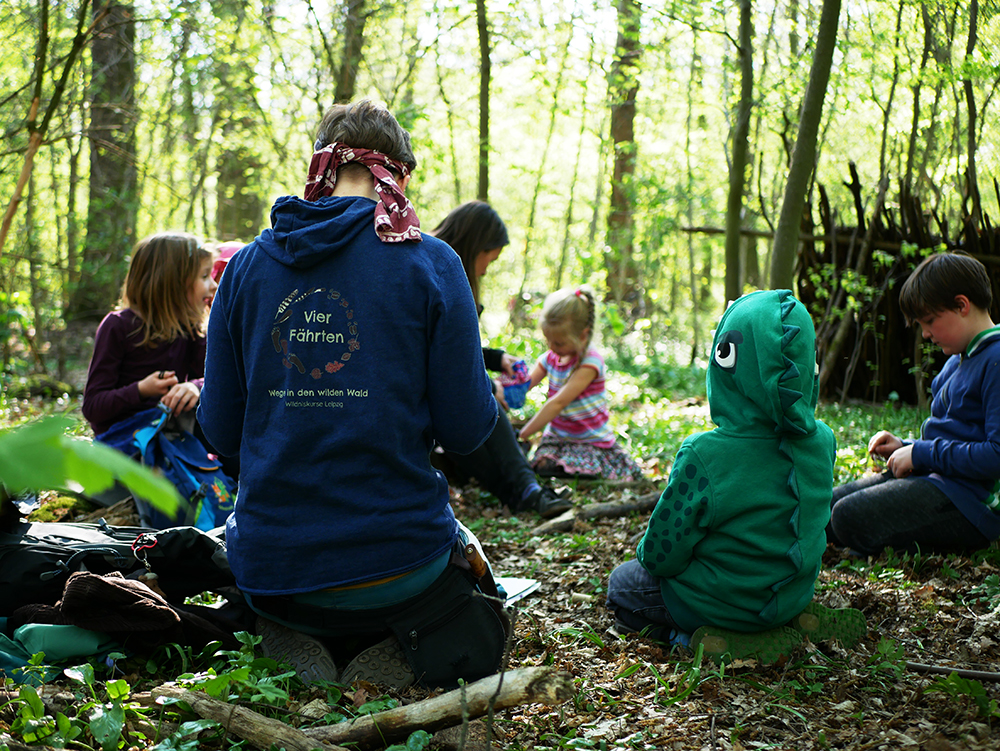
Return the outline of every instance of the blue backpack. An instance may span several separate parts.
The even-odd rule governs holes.
[[[223,525],[233,509],[237,484],[222,471],[222,465],[190,431],[181,428],[165,406],[161,405],[136,414],[116,424],[95,439],[117,449],[155,470],[173,483],[187,503],[187,508],[180,508],[174,517],[169,517],[141,498],[135,497],[136,506],[143,524],[156,529],[183,526],[193,526],[205,531]]]

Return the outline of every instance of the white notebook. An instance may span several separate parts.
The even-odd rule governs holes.
[[[540,584],[538,580],[526,578],[506,577],[496,577],[495,580],[498,586],[502,587],[507,594],[506,605],[510,605],[527,596],[535,591],[539,588]]]

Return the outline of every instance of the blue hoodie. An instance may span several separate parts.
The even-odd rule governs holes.
[[[951,356],[931,384],[932,395],[931,416],[923,423],[920,439],[912,442],[913,478],[920,477],[933,483],[943,491],[970,522],[990,541],[1000,537],[1000,407],[1000,325],[981,332],[972,340],[964,353]]]
[[[210,316],[205,385],[197,415],[210,442],[225,455],[241,455],[240,495],[226,529],[230,565],[241,588],[254,595],[292,594],[377,580],[413,570],[447,551],[458,535],[445,478],[431,467],[429,453],[435,440],[448,450],[466,455],[491,435],[498,409],[484,368],[475,305],[460,259],[448,245],[427,235],[421,242],[383,244],[374,233],[374,201],[363,197],[328,197],[312,202],[288,195],[277,200],[271,214],[272,226],[232,258],[218,288]]]

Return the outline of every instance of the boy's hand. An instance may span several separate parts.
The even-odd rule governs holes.
[[[887,463],[887,468],[893,475],[897,479],[905,477],[911,474],[913,470],[912,454],[913,444],[902,446],[893,452],[889,457]]]
[[[167,394],[174,386],[179,383],[174,371],[159,371],[150,374],[137,383],[140,395],[143,399]]]
[[[190,382],[183,382],[174,385],[161,400],[171,411],[174,415],[194,409],[197,405],[200,395],[200,390],[196,385]]]
[[[868,446],[868,451],[870,455],[883,459],[888,459],[892,454],[903,446],[902,441],[893,434],[887,431],[881,431],[870,439]]]

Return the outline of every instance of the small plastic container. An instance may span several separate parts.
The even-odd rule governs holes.
[[[523,407],[527,392],[530,386],[530,375],[526,364],[523,360],[519,360],[513,365],[514,376],[509,376],[504,372],[500,377],[500,382],[504,389],[504,397],[509,408],[516,409]]]

